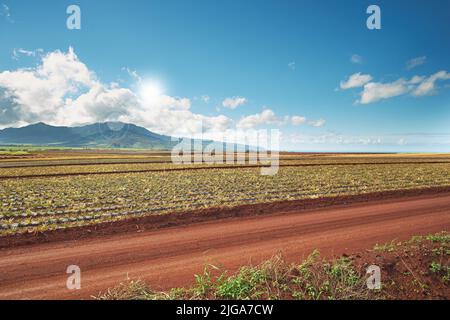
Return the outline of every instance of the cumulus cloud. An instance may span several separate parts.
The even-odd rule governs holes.
[[[188,136],[203,131],[214,130],[218,131],[226,130],[233,122],[225,116],[207,116],[193,113],[190,109],[192,104],[189,98],[171,97],[161,92],[147,96],[144,91],[137,93],[128,88],[123,88],[115,83],[105,84],[98,80],[96,75],[78,58],[73,49],[69,48],[68,52],[54,51],[43,56],[40,64],[36,68],[21,69],[0,72],[0,127],[27,125],[41,121],[55,125],[75,125],[107,121],[118,121],[131,122],[156,132],[169,135]],[[131,75],[138,79],[137,72],[127,69]]]
[[[417,57],[409,60],[409,61],[406,62],[406,69],[409,70],[410,70],[425,63],[427,58],[425,57],[427,56],[420,56],[422,57]]]
[[[325,125],[325,120],[309,121],[300,115],[279,117],[271,109],[265,109],[260,113],[242,117],[237,124],[225,115],[209,116],[192,112],[190,98],[169,96],[154,83],[146,81],[134,70],[127,68],[122,69],[134,79],[140,90],[123,87],[116,83],[104,83],[98,79],[97,75],[80,60],[73,49],[69,48],[68,52],[56,51],[44,54],[39,51],[17,50],[21,54],[39,57],[40,63],[35,67],[0,72],[0,128],[22,126],[42,121],[49,124],[69,126],[108,121],[119,121],[133,123],[158,133],[175,136],[194,137],[200,134],[206,136],[225,132],[236,125],[239,130],[251,129],[263,125],[274,125],[278,126],[286,124],[299,125],[306,124],[317,127]],[[243,104],[248,100],[241,97],[233,97],[227,105],[231,107]],[[203,101],[208,102],[210,97],[202,96]]]
[[[292,124],[296,126],[301,125],[306,123],[306,118],[301,116],[292,116],[291,121]]]
[[[62,125],[69,125],[89,123],[101,121],[121,121],[128,122],[141,108],[139,99],[131,90],[124,88],[117,87],[113,85],[107,85],[97,82],[90,87],[88,91],[73,99],[68,97],[64,102],[64,105],[60,108],[53,120]]]
[[[383,82],[373,82],[371,75],[362,75],[361,73],[357,73],[351,76],[347,81],[341,82],[341,89],[345,89],[363,87],[363,90],[360,94],[360,99],[355,103],[367,104],[376,102],[381,100],[408,94],[417,97],[435,94],[437,91],[437,87],[436,82],[441,81],[450,80],[450,74],[446,71],[440,71],[427,77],[415,75],[409,79],[401,78],[391,82],[381,83]]]
[[[365,104],[372,103],[377,101],[410,93],[411,95],[416,97],[434,94],[436,93],[436,82],[440,80],[450,80],[450,73],[444,71],[440,71],[428,77],[418,76],[412,77],[409,81],[402,78],[390,83],[374,83],[372,82],[365,85],[359,101],[360,103]]]
[[[271,110],[269,109],[265,109],[267,110],[264,110],[260,113],[244,117],[238,122],[237,127],[240,129],[252,129],[257,127],[261,125],[278,125],[282,123],[282,120],[277,117],[275,113]]]
[[[238,107],[247,103],[247,99],[245,97],[241,97],[237,96],[235,97],[227,98],[223,101],[222,105],[227,108],[231,109],[235,109]]]
[[[440,71],[426,78],[417,86],[412,93],[415,96],[421,96],[430,95],[436,93],[436,82],[439,80],[450,80],[450,73],[449,73],[445,71]]]
[[[375,102],[380,100],[389,98],[397,96],[404,94],[409,91],[409,87],[407,81],[403,79],[400,79],[396,81],[391,83],[376,83],[372,82],[365,85],[359,101],[362,104],[367,104]]]
[[[372,80],[372,76],[371,76],[367,74],[356,73],[352,75],[347,79],[347,80],[340,83],[340,88],[344,90],[354,88],[361,87]]]
[[[292,116],[285,116],[281,117],[277,116],[273,110],[269,109],[266,109],[259,113],[243,117],[239,120],[236,126],[239,129],[254,129],[260,126],[268,125],[279,126],[289,124],[296,126],[307,124],[314,127],[320,127],[324,126],[326,121],[323,119],[307,121],[306,117],[296,115]]]
[[[84,64],[79,61],[72,48],[68,53],[64,53],[57,51],[51,53],[43,57],[41,65],[34,69],[19,69],[15,71],[5,71],[0,74],[0,86],[6,93],[9,103],[5,103],[6,107],[11,109],[11,105],[15,106],[13,109],[18,113],[21,120],[27,122],[35,122],[34,119],[39,119],[43,121],[49,121],[54,120],[57,113],[65,104],[65,98],[75,93],[82,88],[91,86],[96,82],[95,77]]]

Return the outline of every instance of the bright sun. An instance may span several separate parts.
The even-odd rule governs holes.
[[[158,82],[153,80],[151,81],[146,81],[141,85],[140,90],[140,94],[141,98],[147,102],[153,102],[159,98],[163,93],[164,91],[161,84]]]

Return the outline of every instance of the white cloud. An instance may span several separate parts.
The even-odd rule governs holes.
[[[340,83],[340,88],[344,90],[352,88],[362,87],[373,79],[372,76],[359,73],[355,73],[349,77],[347,81],[344,81]]]
[[[449,73],[445,71],[440,71],[424,79],[412,93],[413,96],[421,96],[430,95],[436,93],[436,87],[435,83],[439,80],[450,80],[450,73]]]
[[[413,76],[409,82],[411,84],[418,84],[422,82],[425,78],[426,77],[420,76]]]
[[[281,117],[277,116],[273,110],[269,109],[266,109],[259,113],[243,117],[239,121],[236,126],[239,129],[253,129],[265,125],[269,125],[280,126],[285,125],[289,123],[296,126],[307,124],[313,127],[322,127],[325,125],[326,121],[322,119],[307,121],[306,117],[294,115],[295,116],[285,116]]]
[[[308,122],[311,126],[316,127],[323,127],[325,125],[326,121],[323,119],[319,119],[317,120],[313,120]]]
[[[94,72],[90,71],[86,65],[79,60],[73,49],[69,48],[68,52],[55,51],[43,56],[41,64],[34,68],[0,72],[0,127],[19,126],[41,121],[55,125],[74,125],[106,121],[118,121],[131,122],[156,132],[170,135],[187,136],[204,131],[224,131],[232,124],[232,120],[223,115],[215,116],[207,116],[193,113],[190,109],[191,101],[187,98],[172,97],[160,92],[150,97],[141,92],[137,93],[127,88],[120,88],[117,83],[105,84],[99,81]],[[137,73],[128,70],[132,75]]]
[[[269,109],[265,109],[267,110],[264,110],[260,113],[244,117],[238,122],[237,127],[237,128],[242,129],[252,129],[257,127],[261,125],[279,125],[283,123],[283,120],[279,119],[273,111]]]
[[[353,54],[350,59],[351,62],[355,64],[361,64],[362,62],[362,58],[361,56],[357,54]]]
[[[394,97],[406,94],[410,94],[417,97],[434,94],[436,93],[436,81],[450,80],[450,73],[444,71],[440,71],[428,77],[420,76],[414,76],[409,80],[401,78],[393,82],[387,83],[381,83],[371,82],[366,84],[361,94],[361,99],[356,102],[363,104],[367,104]]]
[[[425,57],[427,56],[420,56],[422,57],[417,57],[410,60],[406,62],[406,69],[409,70],[410,70],[425,63],[427,58]]]
[[[41,62],[35,67],[0,72],[0,127],[21,126],[41,121],[54,125],[64,125],[68,126],[107,121],[120,121],[134,123],[155,132],[169,135],[190,137],[202,134],[222,133],[234,126],[234,122],[224,115],[210,116],[191,112],[191,102],[189,98],[169,96],[165,94],[163,88],[156,88],[157,84],[140,77],[136,71],[124,68],[137,83],[142,90],[136,91],[129,88],[120,86],[116,83],[103,83],[97,77],[78,57],[70,47],[67,52],[56,51],[40,56]],[[297,115],[278,117],[271,109],[265,109],[260,113],[240,118],[236,126],[239,130],[254,128],[261,125],[274,125],[278,126],[289,123],[295,125],[307,124],[319,127],[326,122],[322,119],[308,122],[306,118]],[[236,103],[241,104],[245,98],[238,97]],[[203,96],[204,101],[209,99]]]
[[[227,108],[231,109],[235,109],[239,106],[244,105],[246,102],[247,104],[247,99],[245,97],[241,97],[237,96],[235,97],[227,98],[223,101],[222,105]]]
[[[63,125],[69,125],[90,123],[100,121],[122,121],[126,122],[129,118],[133,117],[140,108],[138,98],[131,90],[124,88],[119,88],[112,86],[108,86],[97,82],[91,86],[87,92],[80,95],[74,99],[68,97],[64,102],[64,106],[58,109],[58,112],[54,118],[54,122]]]
[[[378,83],[372,82],[365,85],[359,101],[358,102],[362,104],[367,104],[375,102],[380,100],[389,98],[401,95],[406,93],[409,89],[407,81],[400,79],[396,81],[391,83]]]
[[[306,123],[306,118],[301,116],[292,116],[291,121],[292,124],[296,126],[301,125]]]
[[[84,64],[80,62],[71,48],[67,54],[57,51],[51,53],[42,58],[42,64],[34,69],[19,69],[15,71],[5,71],[0,74],[0,86],[7,94],[10,101],[9,105],[14,105],[16,112],[20,114],[19,118],[24,121],[29,122],[36,122],[32,119],[39,119],[48,121],[53,119],[58,112],[58,110],[64,106],[64,99],[72,94],[76,93],[80,88],[91,86],[96,82],[94,74],[90,72]]]

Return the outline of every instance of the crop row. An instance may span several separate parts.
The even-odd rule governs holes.
[[[13,218],[46,217],[54,216],[75,215],[122,210],[140,206],[135,204],[123,205],[112,205],[115,199],[112,196],[109,200],[103,199],[97,202],[82,202],[83,207],[70,206],[65,204],[51,205],[44,207],[33,197],[34,201],[28,202],[3,202],[3,206],[0,215],[0,219]],[[231,189],[225,195],[233,202],[240,202],[254,200],[281,199],[279,200],[294,198],[327,195],[331,190],[326,185],[320,184],[318,186],[319,190],[303,189],[293,184],[288,184],[284,187],[254,192],[245,189],[241,190]],[[153,198],[138,195],[133,198],[135,203],[149,205],[153,208],[163,208],[169,203],[177,203],[188,204],[209,200],[213,202],[217,199],[214,195],[208,192],[192,193],[189,197],[180,196],[176,199],[171,198],[169,202],[166,200],[171,196],[167,194],[161,194],[157,197]],[[333,186],[332,191],[339,192],[349,192],[353,190],[364,190],[365,188],[380,189],[384,188],[395,189],[400,185],[419,186],[423,185],[424,181],[418,182],[395,180],[391,179],[392,181],[387,180],[381,183],[373,183],[370,185],[351,185]],[[439,185],[444,185],[449,181],[444,179],[440,179],[427,182]],[[224,196],[220,201],[225,203],[227,200]],[[74,203],[81,203],[79,199],[75,199]],[[65,209],[70,207],[73,209]]]
[[[167,169],[183,167],[183,166],[173,164],[170,157],[162,158],[131,158],[103,159],[82,159],[54,160],[0,161],[0,177],[5,177],[29,175],[61,174],[87,172],[101,172],[122,171],[126,170],[131,171],[135,171],[149,169]],[[450,157],[438,156],[418,157],[410,156],[398,157],[388,156],[382,157],[378,156],[354,157],[333,156],[309,157],[290,156],[280,155],[280,164],[328,164],[351,163],[357,164],[362,163],[374,164],[379,163],[414,163],[437,162],[450,162]],[[267,159],[260,158],[258,163],[265,163]],[[206,163],[196,165],[209,166]],[[250,164],[246,160],[244,164]],[[234,163],[228,163],[229,166]]]
[[[389,179],[380,184],[373,183],[370,187],[362,185],[356,186],[352,185],[346,186],[336,186],[331,190],[327,189],[326,185],[320,185],[321,191],[310,191],[296,187],[292,184],[288,184],[287,187],[254,192],[250,192],[247,190],[229,190],[227,196],[231,200],[222,199],[221,202],[239,202],[265,200],[280,200],[293,198],[319,196],[326,195],[331,191],[336,192],[347,192],[361,190],[368,187],[375,188],[383,188],[394,189],[399,185],[406,185],[408,182],[394,179]],[[4,207],[9,206],[11,209],[0,215],[0,219],[23,218],[23,219],[30,218],[60,216],[80,215],[114,211],[131,210],[139,205],[119,205],[107,206],[114,202],[110,200],[96,203],[83,203],[86,207],[82,209],[62,209],[69,207],[66,205],[59,205],[58,208],[62,210],[46,211],[49,209],[54,210],[55,206],[46,207],[30,205],[31,209],[27,210],[23,207],[18,208],[14,206],[16,202],[3,202]],[[181,197],[175,200],[170,201],[171,204],[179,203],[186,206],[193,203],[198,203],[208,201],[208,204],[214,203],[215,197],[209,192],[192,193],[190,197]],[[149,207],[149,212],[152,209],[164,210],[168,203],[165,199],[165,195],[161,195],[156,198],[141,197],[137,196],[134,198],[138,203],[145,204]],[[432,182],[438,185],[444,185],[449,181],[444,179],[439,179]],[[416,186],[421,186],[423,182],[415,182]],[[413,185],[413,182],[409,182],[409,186]]]
[[[135,173],[87,176],[40,178],[26,180],[16,179],[0,181],[0,234],[7,234],[30,231],[37,231],[90,224],[106,221],[113,221],[136,216],[163,214],[180,211],[219,206],[233,206],[241,204],[301,199],[389,190],[450,185],[450,164],[395,164],[386,166],[372,165],[301,167],[282,167],[276,176],[261,176],[259,169],[253,168],[229,170],[216,169],[197,171],[193,170],[165,172]]]

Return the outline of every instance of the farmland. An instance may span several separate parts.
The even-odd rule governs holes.
[[[444,155],[352,154],[280,154],[280,171],[274,176],[261,176],[258,166],[265,165],[264,160],[256,165],[223,164],[219,165],[196,164],[192,165],[175,165],[170,162],[170,154],[161,153],[133,152],[50,151],[41,150],[19,155],[5,156],[0,162],[0,236],[71,228],[121,220],[211,208],[275,202],[361,194],[384,191],[450,186],[450,156]]]

